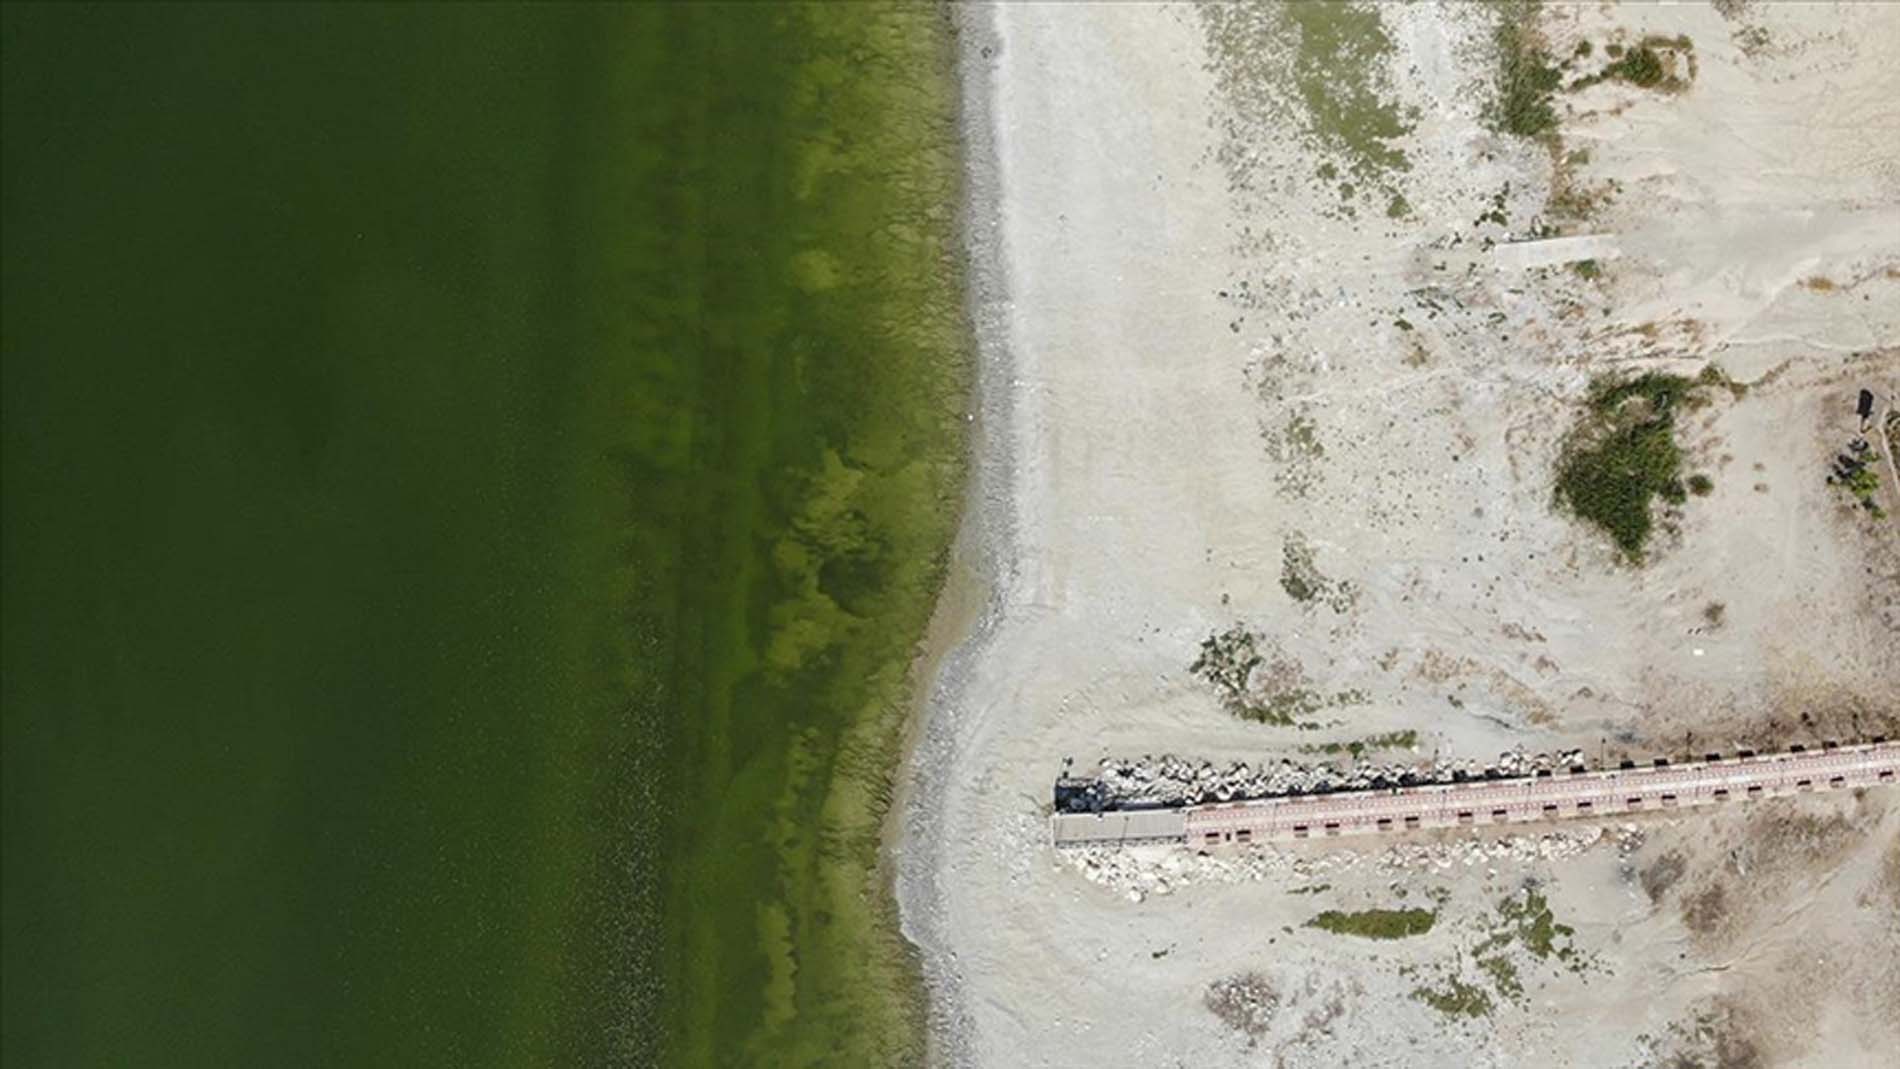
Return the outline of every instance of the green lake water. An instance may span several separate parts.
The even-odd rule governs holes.
[[[878,1065],[915,1057],[921,1010],[879,865],[878,836],[909,693],[907,671],[939,581],[958,502],[967,365],[952,228],[957,172],[948,29],[934,5],[4,7],[3,391],[4,1061],[10,1065]]]

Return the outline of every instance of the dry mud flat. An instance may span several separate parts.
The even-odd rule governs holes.
[[[1899,6],[1724,4],[1650,7],[1022,5],[964,9],[979,327],[984,339],[983,450],[963,557],[994,591],[972,636],[943,660],[918,756],[898,883],[907,931],[923,948],[943,1060],[974,1065],[1874,1065],[1899,1042],[1895,792],[1791,801],[1499,849],[1454,840],[1349,864],[1287,852],[1219,861],[1141,852],[1088,865],[1048,846],[1049,789],[1063,758],[1170,753],[1262,766],[1349,746],[1405,761],[1575,749],[1607,759],[1894,731],[1900,647],[1899,501],[1874,437],[1867,505],[1827,476],[1863,429],[1853,407],[1864,388],[1884,407],[1900,388]],[[1652,372],[1674,377],[1663,434],[1677,458],[1636,554],[1556,500],[1565,463],[1663,406],[1649,395],[1591,414],[1604,386]],[[1207,869],[1132,902],[1127,892],[1169,864]]]

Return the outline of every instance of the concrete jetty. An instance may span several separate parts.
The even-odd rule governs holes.
[[[1849,789],[1891,784],[1900,778],[1900,744],[1881,741],[1757,755],[1749,753],[1675,764],[1659,759],[1647,766],[1587,771],[1544,769],[1519,778],[1331,792],[1227,803],[1055,813],[1051,836],[1056,846],[1176,842],[1198,848],[1215,848],[1255,842],[1366,834],[1399,834],[1414,830],[1520,824],[1678,809],[1813,791]]]

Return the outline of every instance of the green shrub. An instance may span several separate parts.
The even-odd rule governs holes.
[[[1561,960],[1570,960],[1576,953],[1570,942],[1574,934],[1574,927],[1556,922],[1545,895],[1535,889],[1526,891],[1522,902],[1513,896],[1499,903],[1498,910],[1501,918],[1515,929],[1511,933],[1532,954],[1540,960],[1547,959],[1554,954]]]
[[[1433,910],[1416,909],[1388,910],[1375,909],[1348,913],[1327,910],[1306,923],[1309,926],[1337,934],[1346,934],[1375,939],[1398,939],[1427,933],[1433,926],[1437,916]]]
[[[1688,397],[1693,384],[1683,377],[1649,372],[1629,380],[1599,380],[1586,403],[1590,414],[1574,433],[1559,464],[1556,486],[1557,499],[1578,515],[1604,530],[1628,559],[1639,563],[1652,528],[1651,499],[1657,495],[1675,504],[1687,499],[1680,473],[1681,457],[1674,435],[1674,412]]]
[[[1671,92],[1683,91],[1694,77],[1693,43],[1687,36],[1667,37],[1652,35],[1628,50],[1613,44],[1606,50],[1613,60],[1596,72],[1577,79],[1569,87],[1573,92],[1613,79],[1643,88]],[[1687,63],[1687,79],[1672,72],[1672,63],[1679,59]]]
[[[1479,959],[1475,964],[1491,977],[1493,985],[1501,995],[1507,998],[1516,999],[1522,996],[1524,989],[1515,964],[1503,954],[1491,957]]]
[[[1627,52],[1603,70],[1604,76],[1624,81],[1643,88],[1651,88],[1661,85],[1668,75],[1661,57],[1654,49],[1645,44]]]
[[[1561,73],[1542,48],[1534,27],[1537,6],[1532,3],[1519,2],[1499,6],[1500,20],[1494,32],[1494,40],[1498,53],[1497,97],[1491,118],[1493,126],[1502,132],[1528,138],[1542,138],[1555,130],[1559,119],[1551,100],[1561,83]]]
[[[1481,1017],[1490,1014],[1493,1009],[1493,1003],[1488,993],[1478,986],[1453,978],[1444,989],[1416,988],[1412,996],[1448,1016]]]
[[[1864,502],[1871,501],[1878,489],[1878,476],[1870,466],[1863,466],[1854,470],[1843,483],[1846,489],[1856,497]]]
[[[1623,410],[1630,400],[1641,398],[1657,412],[1668,412],[1689,395],[1693,383],[1682,377],[1659,372],[1649,372],[1634,378],[1620,381],[1610,378],[1602,378],[1593,384],[1589,400],[1591,410],[1599,415],[1608,416]]]

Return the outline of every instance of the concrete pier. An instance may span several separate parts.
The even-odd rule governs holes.
[[[1058,813],[1052,819],[1052,840],[1058,846],[1174,841],[1198,848],[1362,834],[1396,834],[1414,830],[1487,826],[1626,815],[1791,794],[1894,784],[1900,777],[1900,743],[1878,742],[1670,764],[1612,770],[1542,773],[1522,778],[1329,793],[1166,809],[1111,810],[1101,813]]]

